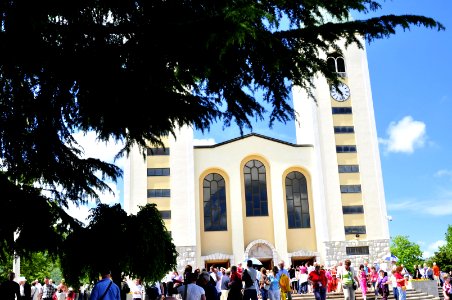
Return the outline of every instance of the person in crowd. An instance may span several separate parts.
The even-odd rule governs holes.
[[[401,272],[402,272],[403,268],[402,266],[398,266],[395,271],[394,273],[395,279],[396,277],[398,296],[397,300],[406,300],[406,288],[405,279]]]
[[[391,284],[393,292],[393,293],[395,300],[399,300],[399,297],[397,285],[397,279],[395,275],[396,269],[397,268],[393,268],[392,273],[390,277]]]
[[[364,269],[366,276],[369,275],[370,269],[368,265],[368,261],[366,260],[365,260],[363,265],[364,267]]]
[[[268,298],[268,291],[270,284],[270,282],[267,275],[267,271],[263,266],[260,271],[261,271],[261,274],[259,282],[259,287],[261,298],[263,300],[267,300]]]
[[[370,281],[372,285],[374,292],[375,296],[379,295],[378,294],[377,282],[379,278],[379,274],[374,266],[373,266],[369,269],[371,269],[369,277],[370,277]]]
[[[229,269],[227,270],[224,268],[222,268],[222,271],[223,275],[221,281],[221,294],[220,299],[223,300],[227,300],[228,295],[229,291],[229,287],[228,285],[230,281],[230,275],[231,273]]]
[[[292,265],[291,265],[288,272],[289,272],[289,276],[291,284],[291,289],[293,294],[297,293],[298,289],[298,281],[296,277],[296,270],[294,266]]]
[[[336,291],[339,292],[341,292],[343,290],[342,287],[342,279],[341,281],[343,271],[344,269],[342,261],[340,261],[337,266],[336,268],[338,281],[338,287]]]
[[[413,268],[414,270],[413,275],[413,279],[420,279],[422,277],[420,273],[419,266],[420,265],[414,265]]]
[[[281,278],[281,275],[284,274],[289,277],[289,286],[290,284],[290,275],[287,269],[285,269],[285,263],[282,259],[278,265],[279,267],[278,277]],[[286,294],[288,300],[292,300],[291,292],[289,291],[285,291],[287,292],[282,291],[282,287],[280,283],[280,295]]]
[[[341,275],[342,290],[343,290],[345,300],[354,300],[355,298],[355,290],[359,285],[358,283],[359,281],[354,270],[351,266],[351,262],[348,258],[344,262],[343,269]]]
[[[171,278],[173,284],[172,287],[177,290],[179,286],[181,286],[183,283],[183,276],[181,275],[175,270],[172,275]]]
[[[256,300],[258,299],[256,286],[255,284],[257,276],[257,271],[253,268],[253,264],[252,260],[248,260],[247,263],[247,267],[243,271],[242,276],[242,280],[245,283],[243,295],[243,300]],[[248,274],[250,278],[248,281]]]
[[[15,277],[15,273],[11,271],[8,275],[8,280],[4,281],[0,286],[0,299],[5,300],[11,300],[20,299],[20,288],[19,284],[15,281],[14,282]]]
[[[442,289],[444,300],[450,300],[452,291],[451,280],[451,278],[449,274],[445,274],[443,277],[443,285]]]
[[[336,292],[337,288],[338,288],[338,284],[339,280],[337,278],[337,274],[335,273],[333,273],[331,277],[331,280],[328,280],[328,293],[335,292]]]
[[[68,291],[68,286],[66,284],[64,279],[61,279],[60,283],[57,287],[57,290],[61,292],[67,293]]]
[[[430,280],[434,280],[433,269],[429,266],[428,265],[426,272],[426,278]]]
[[[269,300],[280,300],[280,292],[279,279],[279,275],[278,277],[279,270],[277,266],[273,266],[272,270],[268,276],[268,278],[270,282],[269,291],[268,289]]]
[[[366,300],[367,298],[367,276],[364,265],[360,265],[358,275],[359,283],[362,294],[363,300]]]
[[[320,265],[316,264],[314,271],[312,271],[309,275],[309,279],[308,279],[312,284],[314,295],[316,300],[325,300],[326,298],[326,292],[328,281],[327,276],[326,278],[325,270],[322,269]]]
[[[100,272],[102,279],[97,282],[94,286],[91,292],[89,300],[100,300],[103,296],[103,300],[120,300],[120,290],[118,286],[112,281],[111,274],[110,270],[104,270]]]
[[[121,285],[120,290],[121,300],[126,300],[127,296],[127,295],[130,291],[130,288],[127,282],[127,278],[123,277],[122,282],[121,280]]]
[[[238,273],[238,269],[237,266],[232,266],[231,269],[230,281],[228,282],[229,291],[227,299],[230,300],[234,300],[241,299],[242,295],[241,293],[242,287],[242,281],[241,274]]]
[[[38,300],[39,298],[39,291],[37,285],[37,280],[34,280],[31,285],[31,300]]]
[[[56,292],[56,288],[51,282],[49,277],[45,277],[44,280],[44,284],[42,287],[42,300],[52,300],[52,297],[55,292]]]
[[[177,288],[177,292],[181,295],[182,299],[189,300],[206,300],[205,290],[200,286],[196,285],[196,282],[198,278],[197,273],[191,273],[191,271],[189,272],[184,272],[185,283]]]
[[[31,298],[31,286],[27,281],[25,277],[21,276],[18,280],[19,281],[20,291],[20,298],[17,300],[30,300]]]
[[[223,275],[222,273],[216,266],[212,265],[210,268],[210,270],[209,275],[210,275],[215,286],[218,294],[221,294],[221,279]]]
[[[300,268],[299,281],[299,293],[302,294],[307,294],[308,292],[308,284],[309,284],[308,280],[307,267],[303,267],[305,268]]]
[[[437,266],[436,262],[433,262],[433,268],[432,266],[433,276],[434,280],[436,280],[438,285],[440,285],[440,269],[438,265]]]
[[[219,294],[217,290],[215,281],[213,280],[211,276],[207,271],[203,271],[198,277],[199,286],[200,286],[204,289],[205,295],[206,300],[219,300]]]
[[[41,300],[42,298],[42,292],[43,294],[42,290],[43,288],[41,284],[37,278],[34,282],[35,282],[36,291],[37,291],[34,297],[36,299],[31,299],[34,300]]]
[[[77,300],[75,299],[76,295],[76,294],[72,287],[69,287],[68,290],[67,295],[65,300]]]
[[[376,287],[378,291],[378,294],[382,296],[382,300],[387,300],[389,295],[389,285],[388,287],[389,280],[387,274],[388,273],[383,270],[380,270],[379,273],[379,277],[377,282]]]
[[[241,278],[243,271],[242,263],[241,262],[237,264],[237,272],[240,276]]]
[[[143,293],[144,289],[140,278],[136,278],[133,281],[129,279],[127,279],[127,283],[132,293],[132,299],[137,300],[142,299],[143,297]]]

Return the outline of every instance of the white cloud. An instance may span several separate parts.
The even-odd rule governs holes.
[[[448,178],[452,179],[452,170],[443,169],[438,171],[433,175],[436,177],[450,177]]]
[[[439,216],[443,216],[452,215],[452,198],[436,198],[431,200],[403,200],[399,202],[388,202],[388,211],[408,211],[417,212],[422,211],[424,215]]]
[[[74,203],[70,202],[66,211],[69,215],[85,224],[86,225],[88,225],[88,220],[87,220],[89,213],[89,211],[92,207],[93,206],[81,205],[77,207]]]
[[[124,157],[114,161],[114,157],[120,150],[124,145],[121,143],[117,143],[113,140],[108,142],[100,142],[96,140],[96,133],[91,131],[86,133],[80,132],[76,133],[73,135],[76,140],[80,145],[82,147],[83,153],[82,157],[85,158],[91,157],[93,158],[97,158],[109,163],[115,163],[118,167],[123,168],[125,159]]]
[[[391,122],[387,130],[388,137],[387,139],[379,138],[380,143],[386,146],[385,150],[386,152],[403,153],[413,153],[415,149],[420,148],[424,146],[426,141],[426,124],[420,121],[416,121],[410,116],[405,116],[403,119],[397,122]]]
[[[442,240],[438,240],[428,245],[424,251],[423,252],[423,258],[426,259],[434,255],[434,252],[437,252],[439,248],[440,247],[446,244],[446,241]]]

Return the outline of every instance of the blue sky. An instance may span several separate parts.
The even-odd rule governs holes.
[[[417,14],[435,18],[446,26],[446,31],[438,32],[436,30],[414,27],[409,31],[398,30],[397,34],[387,39],[374,41],[367,46],[367,50],[378,135],[380,140],[380,150],[388,214],[394,218],[390,223],[390,236],[401,235],[409,236],[410,241],[418,243],[426,256],[430,256],[443,242],[452,212],[452,116],[452,23],[449,15],[452,11],[452,0],[396,0],[383,2],[383,9],[373,14]],[[259,133],[295,143],[295,131],[293,123],[277,124],[271,129],[264,123],[254,123],[254,132]],[[87,156],[98,157],[101,152],[103,159],[108,152],[112,158],[119,146],[94,145],[94,135],[80,137]],[[223,131],[221,125],[215,125],[207,135],[195,134],[198,139],[214,138],[217,143],[239,136],[237,128],[232,127]],[[123,184],[121,179],[118,183],[109,183],[116,195],[102,195],[102,201],[108,203],[123,202]],[[83,207],[79,209],[71,208],[72,214],[85,218],[89,207]],[[123,159],[116,163],[122,167]],[[361,18],[355,14],[355,19]]]

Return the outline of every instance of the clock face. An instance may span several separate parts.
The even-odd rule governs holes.
[[[331,86],[331,88],[330,92],[331,96],[334,100],[342,102],[348,100],[350,96],[350,91],[349,87],[345,84],[343,83],[339,83],[338,88]]]

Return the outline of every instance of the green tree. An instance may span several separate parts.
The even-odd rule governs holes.
[[[434,253],[434,254],[429,260],[430,263],[436,262],[440,269],[447,272],[452,270],[452,226],[450,225],[449,224],[447,230],[445,234],[445,238],[446,244],[442,246],[439,247],[438,251]]]
[[[100,271],[109,269],[112,273],[113,278],[119,285],[122,273],[140,277],[146,282],[153,282],[162,278],[167,271],[175,268],[177,253],[169,233],[166,228],[159,212],[154,204],[148,204],[140,209],[137,215],[127,215],[119,204],[111,206],[100,204],[95,208],[91,210],[90,222],[87,228],[82,227],[70,234],[63,245],[61,258],[63,273],[68,284],[74,285],[86,279],[97,280]]]
[[[419,264],[423,261],[422,256],[422,252],[419,245],[415,243],[410,241],[408,236],[397,235],[391,239],[391,244],[390,249],[391,253],[395,255],[399,259],[398,264],[403,264],[409,271],[411,273],[414,271],[413,266]]]
[[[20,260],[21,274],[17,275],[25,276],[28,281],[39,279],[42,283],[42,281],[45,276],[49,276],[57,282],[58,282],[63,278],[60,267],[59,260],[54,257],[50,256],[47,252],[35,252],[37,253],[32,253],[25,257],[21,257]],[[8,273],[12,270],[12,266],[13,264],[12,259],[13,255],[8,255],[8,259],[1,263],[0,268],[0,278],[7,278]]]
[[[190,1],[146,1],[140,0],[100,1],[10,0],[0,2],[0,188],[2,192],[0,210],[12,215],[10,200],[21,209],[27,220],[0,219],[0,246],[6,251],[34,248],[49,248],[50,253],[56,253],[62,235],[77,229],[62,211],[56,209],[44,219],[34,213],[33,204],[42,207],[66,206],[70,200],[82,204],[97,196],[96,190],[108,190],[104,178],[116,179],[122,174],[119,168],[96,159],[78,157],[83,151],[71,135],[76,131],[94,131],[100,141],[112,139],[124,141],[125,147],[118,155],[124,155],[135,144],[144,149],[148,142],[161,145],[161,137],[169,135],[181,125],[191,125],[198,129],[208,130],[211,123],[221,120],[227,126],[234,122],[242,129],[251,127],[250,118],[264,118],[265,107],[256,100],[255,92],[264,93],[263,101],[270,104],[269,127],[276,121],[286,122],[295,116],[289,102],[290,83],[309,89],[316,74],[323,74],[334,84],[339,83],[336,75],[328,67],[320,52],[341,52],[336,43],[342,38],[348,44],[361,43],[360,36],[368,41],[385,38],[395,33],[397,28],[407,29],[414,25],[444,30],[440,23],[428,17],[409,15],[390,15],[361,20],[349,20],[350,10],[366,13],[380,9],[380,2],[369,0],[298,0],[282,1],[266,0],[212,1],[208,0]],[[14,245],[13,234],[18,228],[23,235],[31,225],[47,228],[48,237],[36,246],[24,239],[20,245]],[[14,197],[5,194],[3,186],[7,186]],[[63,231],[55,229],[54,223],[62,224]],[[29,193],[22,193],[25,186]]]

